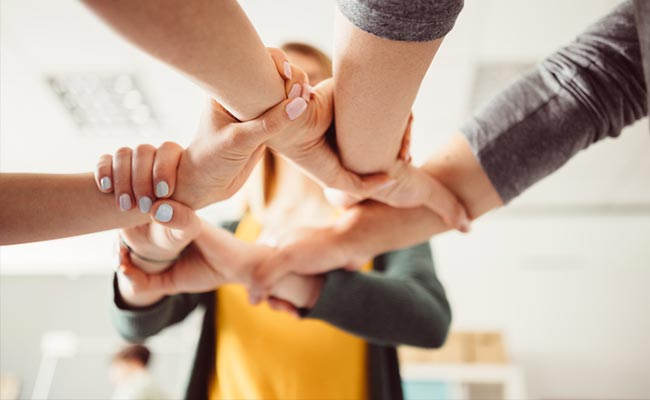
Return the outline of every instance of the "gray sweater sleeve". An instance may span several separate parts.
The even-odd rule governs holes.
[[[559,168],[579,151],[604,138],[618,136],[622,128],[647,114],[647,96],[633,4],[628,0],[589,28],[568,46],[561,49],[538,65],[536,69],[514,83],[465,124],[462,130],[479,161],[504,202],[508,202],[532,185]]]
[[[443,37],[452,29],[459,14],[463,7],[463,0],[337,0],[341,13],[360,29],[383,38],[401,41],[429,41]]]
[[[375,260],[384,271],[372,271],[367,273],[338,270],[328,273],[320,296],[314,307],[305,315],[309,318],[318,318],[376,344],[389,345],[404,344],[432,348],[442,346],[446,338],[451,320],[451,311],[443,287],[436,277],[429,243],[423,243],[414,247],[385,254]]]
[[[163,298],[158,302],[145,308],[132,309],[125,305],[120,295],[117,282],[114,276],[113,285],[113,304],[111,308],[111,317],[113,324],[122,337],[132,342],[142,342],[147,338],[156,334],[165,328],[181,321],[195,309],[200,302],[201,294],[180,294]]]

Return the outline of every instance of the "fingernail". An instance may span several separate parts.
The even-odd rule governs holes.
[[[291,67],[289,63],[290,62],[285,61],[283,64],[283,70],[284,74],[287,79],[291,79],[292,78],[292,74]]]
[[[459,227],[459,230],[464,233],[469,233],[471,229],[471,225],[469,220],[467,217],[463,217],[461,221],[461,223]]]
[[[140,211],[145,214],[149,212],[151,208],[152,204],[152,201],[148,196],[144,196],[140,198],[138,202]]]
[[[169,192],[169,188],[168,184],[164,181],[161,181],[156,184],[155,193],[156,191],[156,196],[160,198],[163,197],[167,196]]]
[[[131,209],[132,207],[131,199],[129,195],[127,194],[122,194],[119,198],[119,205],[121,210],[123,211],[127,211]]]
[[[383,184],[378,187],[378,190],[381,190],[388,189],[395,186],[398,182],[397,180],[393,179],[392,179],[387,182]]]
[[[162,204],[157,210],[155,214],[155,219],[161,222],[168,222],[172,219],[173,215],[173,209],[171,205],[167,204]]]
[[[102,177],[100,181],[100,185],[102,190],[107,190],[111,189],[112,185],[111,179],[108,177]]]
[[[296,84],[293,84],[291,89],[288,95],[288,98],[291,99],[295,98],[299,96],[300,96],[301,92],[302,89],[300,84],[294,83]]]
[[[299,116],[303,114],[307,107],[307,104],[305,100],[299,97],[297,97],[287,104],[285,110],[290,120],[296,120]]]

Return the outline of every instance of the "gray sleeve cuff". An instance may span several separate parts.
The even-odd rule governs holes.
[[[198,305],[199,299],[199,295],[189,294],[184,294],[165,297],[156,303],[146,307],[134,309],[126,306],[120,295],[116,277],[114,275],[113,284],[113,304],[111,308],[111,319],[118,332],[126,339],[133,342],[142,342],[147,338],[156,334],[166,327],[178,322],[184,318]]]
[[[341,13],[359,28],[374,35],[391,40],[420,42],[429,41],[443,37],[452,29],[459,14],[463,7],[463,0],[337,0]]]

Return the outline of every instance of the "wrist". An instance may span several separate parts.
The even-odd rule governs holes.
[[[370,259],[375,255],[371,241],[366,235],[360,234],[359,227],[360,227],[361,215],[359,207],[354,207],[346,212],[336,223],[331,229],[331,235],[335,248],[341,249],[343,253],[344,261],[347,265],[361,265]]]
[[[127,249],[132,263],[147,273],[157,273],[165,270],[176,262],[182,253],[182,250],[174,252],[160,251],[153,252],[137,249],[131,245],[120,235],[121,246]]]
[[[130,309],[144,308],[152,305],[158,302],[165,297],[165,293],[151,292],[139,292],[128,278],[123,274],[117,271],[116,275],[115,298],[119,306]]]

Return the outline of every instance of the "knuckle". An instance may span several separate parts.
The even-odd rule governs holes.
[[[141,157],[147,155],[149,155],[155,152],[155,148],[151,145],[147,144],[141,144],[136,147],[134,151],[134,155],[137,157]]]
[[[142,177],[140,177],[132,179],[132,183],[134,191],[136,191],[140,194],[145,194],[150,192],[151,190],[150,180],[146,178]]]
[[[115,153],[115,158],[123,158],[130,157],[132,154],[132,149],[128,147],[120,147]]]
[[[177,143],[170,141],[165,141],[159,146],[159,150],[174,151],[176,151],[180,149],[181,147]]]
[[[281,125],[277,118],[265,117],[260,120],[261,130],[265,136],[273,135],[279,131],[281,127]]]

